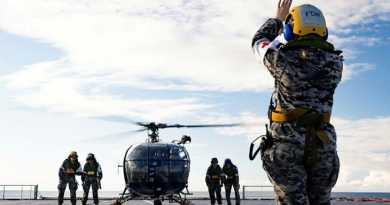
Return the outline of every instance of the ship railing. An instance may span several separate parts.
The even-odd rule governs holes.
[[[37,200],[38,198],[39,193],[38,190],[38,185],[0,185],[0,193],[2,194],[0,197],[0,199],[6,200],[7,199],[16,199],[33,200]],[[2,191],[1,189],[2,187]]]
[[[274,195],[273,188],[272,186],[254,185],[244,185],[242,188],[242,198],[243,200],[250,199],[274,199]]]

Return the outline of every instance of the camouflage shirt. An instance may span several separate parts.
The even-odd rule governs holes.
[[[279,35],[283,33],[283,23],[278,19],[268,19],[265,23],[256,33],[252,42],[252,47],[259,61],[268,69],[275,80],[275,96],[276,107],[286,111],[290,111],[297,107],[309,109],[315,112],[322,113],[327,113],[331,114],[333,103],[333,95],[336,88],[341,79],[343,64],[342,65],[343,58],[336,52],[328,52],[318,48],[313,47],[289,48],[288,45],[279,47],[279,40],[282,44],[283,35]]]

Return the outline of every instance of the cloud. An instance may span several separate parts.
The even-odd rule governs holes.
[[[187,147],[208,147],[208,145],[203,143],[190,143],[185,145]]]
[[[342,49],[343,53],[342,54],[344,58],[350,60],[354,59],[359,55],[365,52],[363,51],[351,48],[344,48]]]
[[[216,129],[219,133],[225,135],[230,136],[245,135],[248,142],[253,140],[261,135],[265,134],[265,124],[269,123],[269,119],[265,116],[259,116],[253,113],[247,112],[241,113],[241,116],[232,116],[226,113],[210,112],[208,116],[202,118],[202,121],[206,123],[222,124],[237,123],[242,123],[242,125],[235,127],[224,128],[220,128]]]
[[[362,0],[348,0],[340,2],[341,1],[332,0],[325,3],[321,3],[313,2],[314,5],[319,5],[325,16],[327,20],[327,25],[332,32],[337,33],[341,33],[347,34],[351,33],[356,30],[351,27],[362,25],[372,25],[380,19],[384,21],[389,21],[385,18],[380,18],[386,16],[387,16],[390,11],[390,3],[385,0],[374,0],[370,1]]]
[[[161,89],[199,90],[238,91],[263,91],[269,89],[272,81],[265,69],[260,69],[253,59],[249,46],[253,34],[265,19],[273,15],[274,2],[262,2],[212,1],[156,1],[152,3],[145,4],[140,1],[125,2],[121,1],[104,1],[100,0],[92,4],[82,1],[44,1],[40,3],[27,1],[3,1],[0,24],[1,28],[11,33],[37,39],[51,44],[66,51],[65,64],[60,66],[70,66],[71,71],[84,76],[92,73],[108,78],[106,85],[112,85],[116,81],[127,86],[140,87],[138,83],[125,82],[127,78],[141,80],[142,88],[151,89],[159,85]],[[348,10],[347,15],[360,19],[364,12],[358,12],[364,4],[373,16],[387,10],[373,10],[378,6],[360,1],[351,5],[346,6]],[[335,12],[340,15],[339,11],[346,8],[340,6],[340,2],[332,1],[322,6],[323,10],[330,16],[328,22],[329,26],[340,27],[345,25],[334,19]],[[352,37],[341,41],[355,42],[357,37]],[[166,85],[164,79],[170,79],[171,84]],[[373,44],[368,41],[367,45]]]
[[[74,115],[80,117],[90,117],[109,116],[113,115],[118,116],[124,116],[135,119],[154,120],[158,121],[163,119],[187,116],[214,106],[213,104],[208,104],[200,102],[200,98],[193,97],[189,98],[169,99],[139,99],[132,97],[128,97],[121,95],[115,95],[102,91],[107,86],[99,76],[84,77],[76,74],[72,77],[66,77],[74,74],[69,67],[63,66],[62,61],[45,62],[26,67],[26,69],[2,78],[9,82],[8,87],[15,91],[23,90],[22,93],[14,97],[14,101],[18,102],[26,106],[34,108],[43,108],[53,113],[62,113]]]
[[[273,81],[267,69],[256,63],[252,51],[249,46],[254,33],[268,17],[273,17],[276,2],[204,0],[188,1],[153,1],[146,4],[142,1],[98,0],[93,2],[73,0],[67,1],[24,0],[20,1],[5,0],[0,2],[0,28],[9,33],[45,42],[63,51],[64,55],[56,61],[41,62],[26,66],[21,70],[2,78],[14,92],[17,101],[27,106],[45,108],[52,112],[71,113],[82,116],[115,115],[121,109],[125,109],[124,113],[135,116],[149,117],[142,105],[149,105],[155,109],[145,109],[158,113],[159,118],[171,116],[181,116],[213,106],[201,103],[201,99],[166,99],[160,102],[152,98],[142,101],[122,91],[114,95],[111,91],[120,88],[136,88],[154,90],[172,90],[238,92],[242,91],[261,92],[270,91],[273,87]],[[347,38],[339,36],[358,24],[368,24],[378,16],[389,11],[387,1],[348,1],[340,2],[335,0],[326,2],[314,1],[313,4],[319,4],[326,15],[329,28],[336,34],[331,36],[337,45],[342,46],[361,44],[365,46],[373,46],[378,42],[378,38],[354,36]],[[370,69],[367,63],[347,65],[344,75],[344,81]],[[360,53],[351,48],[346,53],[353,56]],[[180,105],[176,110],[170,106]],[[296,5],[304,2],[296,1]]]
[[[4,6],[16,10],[11,11],[4,8],[0,22],[0,26],[5,30],[11,33],[38,39],[49,43],[56,47],[63,49],[66,53],[65,60],[58,66],[65,67],[69,66],[69,72],[86,77],[92,75],[101,76],[107,86],[122,85],[147,89],[153,89],[158,86],[162,89],[185,90],[208,90],[231,91],[251,90],[262,91],[271,87],[267,82],[272,82],[265,69],[260,69],[254,60],[250,46],[250,37],[245,35],[252,35],[258,26],[247,26],[245,32],[240,29],[244,26],[233,23],[244,22],[245,18],[241,17],[237,19],[238,11],[231,9],[234,3],[198,1],[190,2],[172,1],[158,1],[149,4],[145,4],[138,1],[127,2],[117,1],[98,1],[91,5],[85,2],[76,1],[62,2],[55,1],[51,2],[43,1],[44,7],[39,7],[34,4],[26,7],[19,2],[8,1]],[[244,9],[250,8],[251,4],[238,3]],[[16,18],[17,26],[5,19]],[[140,83],[131,83],[135,78]],[[216,6],[220,3],[225,6]],[[26,5],[31,4],[26,0]],[[248,82],[243,85],[242,81]]]
[[[374,69],[374,65],[373,64],[363,63],[355,63],[353,64],[344,64],[342,78],[342,82],[343,82],[347,81],[363,72]]]
[[[390,131],[390,117],[379,117],[377,118],[372,118],[356,120],[347,120],[340,118],[336,118],[332,119],[333,122],[336,128],[337,133],[341,138],[338,139],[339,143],[340,143],[339,148],[345,151],[389,151],[390,141],[387,139],[389,135]]]
[[[339,37],[335,35],[330,35],[329,40],[337,47],[347,47],[359,45],[369,46],[370,47],[375,45],[381,41],[381,39],[376,37],[357,36],[341,37]]]

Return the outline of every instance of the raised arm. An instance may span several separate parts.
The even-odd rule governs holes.
[[[252,48],[258,62],[264,65],[268,68],[272,75],[275,75],[272,69],[273,65],[272,64],[274,60],[273,52],[278,50],[280,45],[286,42],[282,34],[283,32],[283,21],[288,14],[293,0],[280,0],[277,5],[276,14],[275,18],[271,18],[266,21],[256,33],[253,38],[252,43]]]

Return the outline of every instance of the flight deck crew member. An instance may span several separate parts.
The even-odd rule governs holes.
[[[100,186],[100,182],[103,176],[102,170],[100,164],[97,162],[95,157],[93,153],[89,153],[86,159],[87,163],[84,165],[84,169],[83,170],[85,174],[82,177],[84,193],[82,203],[84,205],[87,203],[89,191],[91,186],[92,186],[93,199],[95,204],[96,205],[100,204],[99,203],[98,194],[98,190]]]
[[[59,183],[58,187],[59,193],[58,200],[58,204],[61,205],[63,204],[63,200],[64,194],[67,184],[69,184],[69,186],[71,201],[72,205],[76,205],[76,191],[78,187],[78,184],[76,180],[75,175],[82,175],[82,169],[80,164],[78,160],[77,152],[73,151],[72,151],[68,157],[69,158],[65,159],[61,166],[59,170]]]
[[[229,158],[228,157],[225,161],[223,168],[223,172],[226,176],[226,180],[224,182],[225,188],[226,200],[228,205],[231,205],[231,201],[230,197],[232,186],[234,189],[235,195],[236,205],[240,205],[240,196],[239,191],[240,187],[239,180],[238,168],[233,164]]]
[[[333,95],[337,86],[340,82],[343,68],[341,51],[334,50],[334,46],[327,41],[328,32],[324,16],[318,8],[308,4],[295,7],[288,11],[293,0],[280,0],[277,7],[276,18],[269,18],[256,33],[252,42],[252,47],[258,61],[268,69],[275,81],[274,99],[276,104],[276,109],[271,102],[270,111],[270,134],[267,140],[267,145],[263,151],[263,167],[274,187],[276,204],[330,204],[331,190],[336,183],[339,171],[339,161],[336,149],[336,134],[333,125],[329,123],[333,104]]]
[[[170,159],[173,160],[182,160],[181,156],[179,154],[179,150],[177,148],[173,148],[171,151]]]
[[[218,162],[217,158],[212,158],[210,167],[208,168],[205,179],[207,184],[211,202],[212,205],[216,204],[215,203],[215,193],[217,197],[217,201],[219,205],[222,204],[221,189],[222,184],[221,181],[223,176],[224,178],[224,175],[221,168],[218,164]]]

